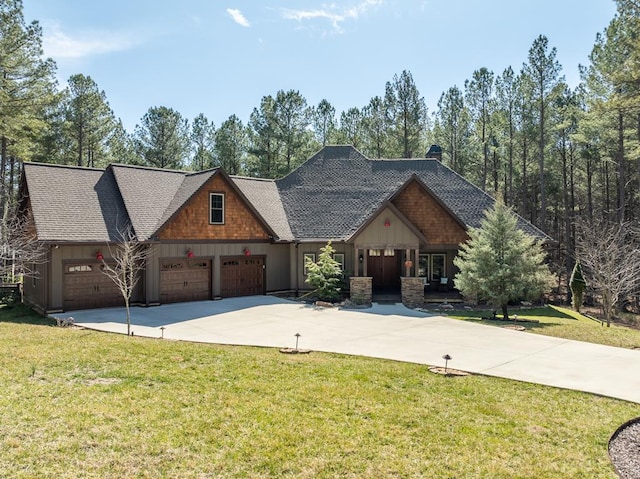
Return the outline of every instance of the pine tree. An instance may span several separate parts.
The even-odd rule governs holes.
[[[454,278],[456,288],[460,290],[465,297],[479,301],[485,301],[492,307],[501,308],[504,319],[508,319],[508,304],[513,301],[538,299],[546,291],[552,280],[551,273],[544,262],[545,256],[541,242],[519,229],[516,216],[512,212],[499,198],[492,209],[487,211],[479,228],[471,228],[468,233],[470,239],[460,247],[459,255],[453,261],[460,271]]]

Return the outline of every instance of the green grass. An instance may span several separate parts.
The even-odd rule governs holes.
[[[169,478],[388,478],[423,477],[446,478],[616,478],[607,456],[607,439],[621,423],[638,415],[639,405],[575,392],[481,376],[445,377],[429,373],[426,366],[331,354],[283,355],[273,349],[217,346],[148,339],[51,326],[21,308],[0,311],[0,476],[16,478],[121,478],[126,477]]]
[[[525,309],[514,309],[509,311],[511,320],[507,321],[495,320],[483,320],[482,318],[490,315],[490,311],[451,311],[447,316],[458,319],[496,326],[502,326],[510,324],[514,324],[513,315],[517,315],[518,320],[532,320],[536,322],[517,322],[529,332],[544,335],[626,348],[640,348],[640,330],[614,325],[609,327],[598,321],[586,317],[569,309],[553,306],[535,308]]]

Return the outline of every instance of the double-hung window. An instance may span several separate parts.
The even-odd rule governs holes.
[[[210,193],[210,224],[224,224],[224,194],[220,193]]]

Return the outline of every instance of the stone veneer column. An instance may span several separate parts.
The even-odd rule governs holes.
[[[401,277],[401,291],[402,303],[406,306],[410,308],[422,307],[424,303],[424,288],[423,279],[419,277]]]
[[[356,277],[352,276],[350,279],[350,297],[351,301],[357,304],[362,304],[371,305],[372,301],[372,277]]]

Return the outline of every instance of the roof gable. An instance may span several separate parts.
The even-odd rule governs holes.
[[[185,178],[184,186],[180,189],[158,227],[156,232],[157,238],[166,239],[251,240],[262,240],[274,238],[274,232],[252,206],[244,195],[228,176],[221,170],[213,170],[208,175],[202,174],[195,174]],[[219,193],[224,195],[224,224],[210,224],[209,220],[210,206],[209,199],[211,193]]]
[[[103,170],[58,165],[26,162],[23,166],[24,179],[36,229],[38,239],[42,241],[55,242],[73,241],[78,242],[102,242],[117,241],[120,237],[120,232],[124,230],[129,223],[129,218],[112,174]]]

